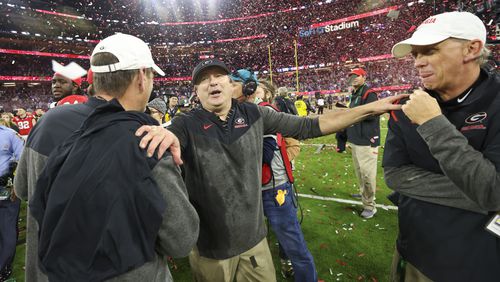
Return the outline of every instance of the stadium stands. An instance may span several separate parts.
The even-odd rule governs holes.
[[[88,56],[98,40],[115,32],[131,33],[142,38],[150,44],[154,55],[169,78],[156,81],[155,92],[159,94],[190,95],[189,79],[192,69],[202,58],[213,57],[221,58],[234,69],[251,68],[263,77],[269,77],[269,50],[271,54],[273,81],[279,85],[296,88],[294,39],[297,41],[297,62],[299,66],[299,91],[346,90],[345,75],[351,67],[362,66],[368,70],[370,83],[375,87],[419,84],[409,60],[389,58],[390,48],[396,42],[406,37],[416,25],[431,14],[445,10],[470,9],[477,12],[477,1],[460,1],[461,7],[452,1],[406,1],[396,0],[386,1],[336,0],[315,1],[295,0],[259,1],[241,0],[237,1],[222,1],[218,7],[198,7],[194,1],[122,1],[129,4],[119,5],[112,1],[82,1],[62,6],[59,1],[33,1],[27,7],[23,0],[0,4],[0,11],[5,17],[0,18],[0,80],[17,84],[13,87],[0,87],[0,100],[5,109],[20,106],[30,108],[50,102],[50,87],[46,81],[29,88],[26,83],[33,77],[48,77],[52,75],[50,60],[63,63],[76,62],[85,68],[89,66],[88,59],[63,57],[68,54]],[[490,28],[490,38],[494,40],[496,9],[490,5],[481,11],[481,15]],[[497,62],[499,48],[492,45]],[[25,54],[32,51],[45,52],[41,55]],[[23,82],[16,81],[11,77],[21,77]],[[362,59],[371,57],[380,58],[367,61]],[[17,96],[18,101],[8,102]]]

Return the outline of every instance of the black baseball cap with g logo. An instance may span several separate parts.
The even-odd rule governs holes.
[[[201,73],[206,69],[212,67],[218,67],[222,69],[228,74],[230,73],[229,68],[221,61],[217,59],[210,59],[200,62],[194,69],[192,75],[192,82],[195,86],[197,82]]]

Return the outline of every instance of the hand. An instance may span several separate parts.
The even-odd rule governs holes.
[[[10,198],[11,202],[15,202],[17,198],[17,196],[13,187],[12,188],[10,192],[11,192]]]
[[[406,104],[401,107],[406,116],[414,123],[420,125],[424,123],[433,118],[442,114],[441,110],[436,100],[423,90],[419,89],[414,91],[409,97],[409,99]]]
[[[365,107],[369,107],[371,111],[371,113],[375,115],[379,115],[390,111],[396,110],[400,110],[403,106],[395,103],[399,100],[409,96],[409,94],[400,94],[398,95],[392,96],[364,105]]]
[[[147,152],[149,157],[153,156],[155,150],[158,148],[158,158],[161,158],[168,148],[172,154],[174,161],[177,165],[182,165],[180,144],[178,138],[171,132],[164,128],[160,126],[152,126],[144,125],[139,128],[136,132],[136,136],[140,136],[147,132],[147,134],[141,139],[140,146],[143,150],[147,147]]]

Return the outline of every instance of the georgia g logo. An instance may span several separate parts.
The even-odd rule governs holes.
[[[468,117],[465,121],[466,123],[471,124],[477,123],[482,121],[487,117],[487,113],[483,112],[479,112],[479,113],[474,114]]]
[[[236,119],[235,122],[234,128],[241,128],[249,126],[246,123],[245,119],[241,117],[240,117]]]

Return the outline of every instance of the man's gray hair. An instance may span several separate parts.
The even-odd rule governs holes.
[[[478,62],[480,66],[481,66],[485,65],[488,61],[491,53],[491,51],[485,46],[484,45],[481,51],[480,55],[477,59]]]
[[[485,46],[483,46],[479,56],[476,59],[477,63],[481,66],[485,65],[488,61],[491,51]],[[454,38],[450,38],[456,41],[464,43],[469,42],[470,42],[470,40],[464,39]]]
[[[278,95],[284,97],[285,95],[286,97],[288,93],[288,89],[285,87],[279,87],[277,91]]]

